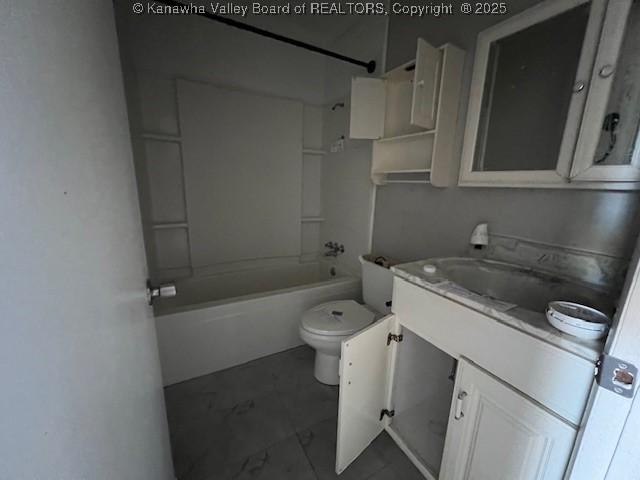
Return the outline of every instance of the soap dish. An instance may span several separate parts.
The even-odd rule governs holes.
[[[554,301],[549,303],[546,312],[546,317],[551,325],[563,332],[581,338],[591,340],[595,340],[603,338],[609,330],[610,320],[608,316],[600,311],[590,307],[571,302],[561,301]]]

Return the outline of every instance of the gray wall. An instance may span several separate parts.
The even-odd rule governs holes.
[[[0,217],[2,221],[0,247],[0,377],[3,383],[0,398],[0,478],[15,480],[49,479],[80,480],[147,479],[170,480],[173,476],[155,330],[151,310],[146,304],[144,255],[122,81],[111,2],[78,0],[47,2],[36,0],[1,1],[0,32],[0,178]]]
[[[343,62],[327,61],[325,88],[325,95],[328,103],[324,110],[323,122],[324,148],[328,153],[322,158],[322,207],[325,220],[321,226],[321,244],[332,240],[345,245],[345,253],[336,258],[337,264],[355,274],[360,274],[359,255],[366,253],[370,250],[371,229],[374,187],[370,180],[372,141],[349,139],[349,123],[350,111],[349,98],[352,76],[366,76],[364,69]],[[356,58],[375,59],[379,70],[375,75],[379,75],[383,71],[382,56],[386,26],[386,17],[362,17],[360,24],[348,31],[329,46],[333,50]],[[345,138],[345,151],[332,153],[330,145],[341,137]],[[331,110],[331,106],[339,101],[345,105]]]
[[[629,192],[575,191],[454,187],[440,190],[430,186],[394,185],[379,187],[377,191],[373,238],[373,251],[406,260],[435,256],[464,254],[473,225],[489,220],[491,229],[495,232],[622,256],[629,256],[640,227],[640,218],[638,208],[639,193]],[[456,135],[459,153],[461,151],[476,37],[480,31],[505,17],[453,15],[449,17],[416,19],[390,17],[387,59],[388,69],[414,57],[416,38],[421,37],[435,45],[451,42],[467,50],[460,115]],[[509,1],[509,10],[514,13],[536,3],[531,0]]]
[[[123,39],[130,65],[124,66],[134,68],[139,72],[150,72],[156,77],[174,78],[179,77],[248,90],[265,94],[290,98],[317,105],[323,103],[325,58],[291,46],[201,18],[188,15],[136,15],[132,13],[130,0],[116,0],[119,34]],[[272,17],[273,23],[286,23],[288,16]]]

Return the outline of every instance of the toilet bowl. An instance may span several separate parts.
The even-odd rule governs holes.
[[[317,380],[325,384],[332,385],[339,385],[339,366],[342,341],[358,332],[378,319],[391,312],[391,303],[393,275],[388,268],[398,262],[382,256],[366,255],[359,257],[361,266],[364,305],[352,300],[343,300],[324,303],[316,306],[304,313],[301,319],[299,327],[299,333],[302,340],[316,350],[314,373]]]
[[[371,309],[352,300],[344,300],[324,303],[306,311],[300,322],[299,333],[302,340],[316,350],[314,372],[316,379],[322,383],[329,385],[339,385],[339,363],[342,341],[370,324],[379,316]]]

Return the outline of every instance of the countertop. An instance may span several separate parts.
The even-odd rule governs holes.
[[[557,347],[593,362],[597,361],[604,347],[604,340],[586,340],[563,333],[548,323],[544,312],[536,312],[496,300],[467,290],[444,277],[437,274],[426,275],[421,268],[430,261],[424,260],[392,266],[391,270],[396,276],[425,289],[484,314],[508,326],[519,330]]]

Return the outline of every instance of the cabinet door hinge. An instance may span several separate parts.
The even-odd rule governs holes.
[[[394,417],[395,413],[395,410],[392,410],[382,409],[380,413],[380,420],[381,422],[385,415],[386,416],[390,418]]]
[[[632,398],[633,396],[638,371],[637,367],[630,363],[612,356],[602,354],[596,364],[595,375],[597,384],[601,387],[628,398]]]
[[[387,346],[389,346],[392,340],[393,341],[398,342],[402,342],[403,338],[403,335],[401,334],[397,335],[395,334],[389,333],[387,339]]]

